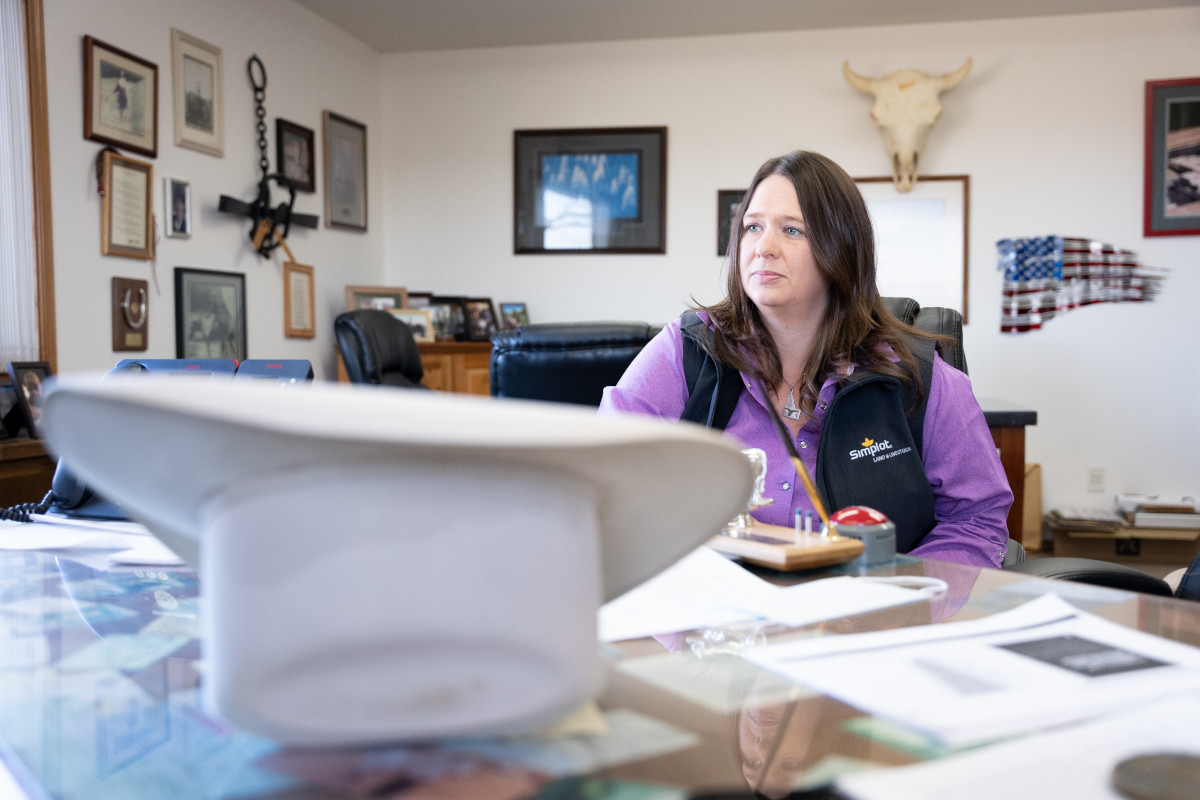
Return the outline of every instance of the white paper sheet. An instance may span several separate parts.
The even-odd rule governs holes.
[[[110,551],[106,563],[115,564],[167,566],[183,565],[183,561],[161,542],[143,525],[132,522],[85,520],[65,517],[34,515],[32,523],[0,522],[0,548],[9,550],[82,551],[95,550]]]
[[[927,596],[916,590],[848,576],[824,579],[788,587],[780,587],[769,583],[704,545],[657,576],[603,606],[599,614],[599,639],[608,642],[757,620],[771,621],[800,626],[922,600]]]
[[[1047,595],[1015,609],[980,620],[851,635],[818,637],[759,648],[745,654],[748,660],[869,713],[922,732],[949,746],[966,746],[1054,725],[1077,721],[1141,703],[1163,695],[1200,688],[1200,649],[1120,626],[1074,608],[1056,595]]]
[[[1004,743],[918,765],[848,776],[836,781],[840,792],[857,800],[1001,800],[1062,800],[1069,797],[1091,800],[1125,800],[1110,786],[1112,768],[1124,758],[1150,753],[1163,752],[1200,754],[1200,739],[1195,728],[1200,717],[1200,695],[1188,694],[1077,726]]]

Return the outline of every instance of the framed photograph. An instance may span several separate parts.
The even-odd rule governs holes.
[[[366,126],[329,111],[324,111],[324,124],[325,212],[328,226],[367,231],[367,159]]]
[[[15,393],[16,403],[20,410],[26,430],[31,438],[37,438],[44,400],[43,385],[51,373],[48,362],[8,362],[7,369]]]
[[[16,389],[11,383],[0,383],[0,441],[16,435],[23,423],[21,416],[21,411],[17,404]]]
[[[276,160],[278,171],[290,180],[297,191],[311,192],[315,191],[314,146],[314,130],[280,118],[276,118]]]
[[[466,316],[466,341],[490,341],[491,337],[497,330],[497,320],[491,298],[467,298],[464,304]]]
[[[1145,171],[1144,236],[1159,236],[1200,235],[1200,77],[1180,79],[1147,81],[1145,91]]]
[[[943,306],[960,311],[965,325],[968,321],[969,175],[929,176],[922,175],[909,193],[901,193],[895,190],[891,176],[854,179],[865,199],[875,230],[877,253],[877,282],[882,295],[912,297],[923,307]]]
[[[239,273],[175,267],[176,358],[215,358],[245,360],[247,356],[245,276]]]
[[[315,306],[314,267],[285,261],[283,267],[284,299],[284,332],[286,338],[315,338]]]
[[[175,145],[222,157],[224,146],[223,127],[222,60],[221,49],[172,27],[172,62]]]
[[[410,308],[425,308],[429,307],[433,294],[428,292],[408,292],[406,306]]]
[[[718,190],[717,197],[717,255],[723,257],[727,254],[732,230],[732,226],[736,212],[741,203],[746,191],[744,188],[734,190]]]
[[[432,312],[427,308],[394,308],[389,310],[392,315],[410,327],[415,341],[419,343],[431,343],[435,341],[435,336],[433,325]]]
[[[504,303],[500,303],[501,326],[503,330],[516,330],[529,323],[528,313],[525,303]]]
[[[345,289],[345,302],[347,311],[370,308],[385,310],[407,307],[409,295],[405,288],[399,287],[355,286],[347,285]]]
[[[566,253],[665,253],[666,191],[666,127],[593,129],[517,130],[514,137],[514,252],[518,254]]]
[[[178,179],[168,177],[164,179],[164,197],[166,229],[166,236],[174,238],[189,238],[192,230],[191,219],[190,184]]]
[[[452,339],[458,341],[466,340],[466,297],[435,295],[430,298],[428,307],[433,315],[435,335],[436,339]]]
[[[84,137],[153,157],[157,156],[157,102],[158,98],[157,65],[91,37],[84,36]]]
[[[102,184],[105,188],[102,200],[102,218],[101,245],[103,254],[150,260],[154,255],[154,241],[151,205],[153,170],[152,164],[124,156],[114,151],[102,152]]]

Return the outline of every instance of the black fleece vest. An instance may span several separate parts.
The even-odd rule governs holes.
[[[911,389],[896,378],[860,369],[839,386],[823,421],[814,480],[827,509],[834,510],[853,505],[865,505],[885,513],[896,525],[898,552],[907,552],[915,548],[934,525],[934,497],[922,464],[923,425],[933,365],[934,341],[916,338],[908,343],[918,362],[924,392],[922,401],[911,417],[904,412],[911,403]],[[684,368],[690,396],[681,419],[724,430],[744,386],[739,372],[715,360],[699,342],[711,332],[693,311],[682,314]]]

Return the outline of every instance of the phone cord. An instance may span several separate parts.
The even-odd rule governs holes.
[[[0,519],[18,522],[32,522],[31,514],[44,514],[52,504],[53,492],[48,492],[40,503],[25,503],[8,508],[0,509]]]

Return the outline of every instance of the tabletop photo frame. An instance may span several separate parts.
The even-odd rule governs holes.
[[[968,321],[969,229],[970,178],[966,175],[922,176],[908,193],[896,191],[892,176],[854,179],[866,202],[875,232],[877,255],[877,282],[882,295],[911,297],[924,307],[942,306],[960,311],[965,325]]]
[[[276,161],[280,173],[287,177],[297,191],[310,192],[315,191],[314,144],[314,130],[281,118],[276,118]]]
[[[524,326],[529,324],[529,320],[527,308],[527,304],[523,302],[503,302],[499,304],[501,323],[502,330],[516,330]]]
[[[16,403],[25,427],[30,438],[39,438],[38,428],[40,424],[44,400],[44,383],[52,375],[49,362],[8,362],[7,369],[16,398]]]
[[[1145,87],[1145,129],[1144,236],[1163,236],[1200,235],[1200,77],[1180,79],[1147,81]]]
[[[464,308],[466,315],[466,341],[489,342],[492,336],[497,332],[497,320],[492,300],[488,298],[467,298],[464,303]]]
[[[405,287],[364,286],[348,285],[345,288],[345,310],[350,311],[360,309],[374,309],[389,310],[408,306],[408,293]]]
[[[153,215],[151,206],[153,174],[153,164],[124,156],[112,150],[105,150],[101,156],[101,182],[105,189],[101,201],[101,254],[148,260],[154,257]]]
[[[176,358],[213,358],[245,360],[247,356],[245,274],[181,267],[174,269],[175,291]]]
[[[418,343],[433,343],[436,339],[433,324],[433,318],[431,310],[427,308],[393,308],[388,311],[397,319],[408,325],[413,335],[414,340]]]
[[[84,137],[152,157],[157,155],[158,68],[154,63],[89,36],[84,36]]]
[[[314,267],[287,261],[283,265],[284,307],[284,338],[316,338],[315,320],[315,302]]]
[[[326,110],[323,114],[324,131],[325,205],[326,224],[330,227],[362,231],[367,231],[367,158],[366,125]]]
[[[172,27],[172,68],[175,145],[184,147],[219,157],[224,155],[224,140],[222,54],[221,49]]]
[[[514,131],[514,252],[518,254],[614,254],[665,253],[667,128],[663,127],[523,130]]]

